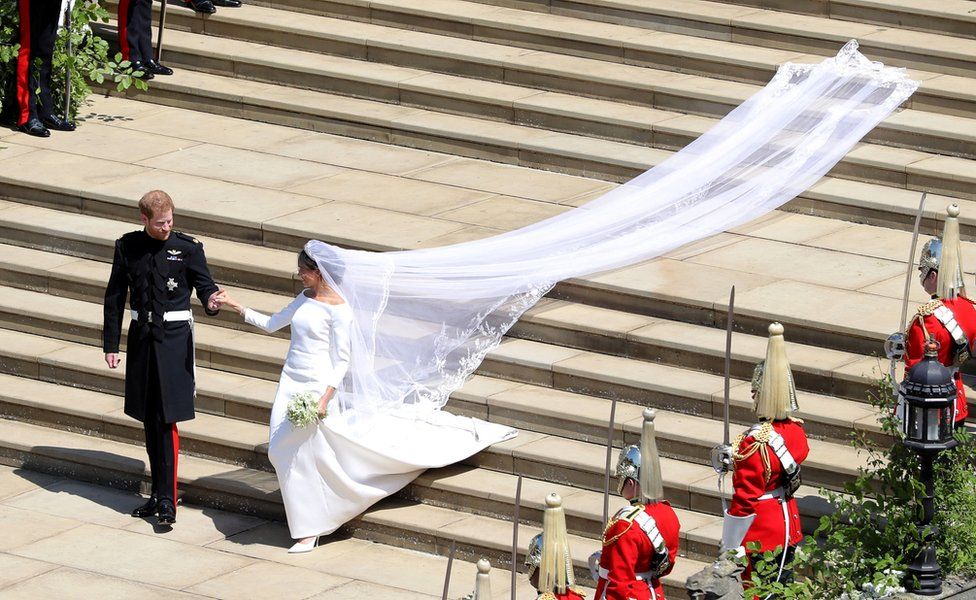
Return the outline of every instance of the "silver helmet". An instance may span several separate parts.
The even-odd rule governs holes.
[[[939,270],[941,261],[943,243],[941,239],[937,238],[930,238],[923,246],[919,259],[919,270],[923,279],[928,276],[929,272],[933,270]]]
[[[622,448],[619,455],[615,473],[618,479],[618,494],[622,493],[623,487],[627,479],[633,479],[640,482],[641,453],[638,445],[630,445]]]
[[[541,563],[542,555],[543,534],[539,533],[530,540],[524,562],[526,569],[526,576],[530,578]]]

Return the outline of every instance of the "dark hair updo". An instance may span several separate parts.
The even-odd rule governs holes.
[[[323,252],[324,254],[325,267],[329,275],[336,284],[341,283],[345,269],[345,265],[338,255],[330,248],[325,248]],[[299,252],[298,259],[299,266],[308,270],[320,271],[318,264],[304,249]]]

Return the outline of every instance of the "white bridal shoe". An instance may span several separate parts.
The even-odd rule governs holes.
[[[319,536],[315,536],[311,541],[307,542],[298,542],[293,545],[288,551],[288,553],[304,553],[309,552],[315,548],[318,544],[319,540]]]

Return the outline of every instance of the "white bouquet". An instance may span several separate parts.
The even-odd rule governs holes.
[[[297,427],[303,428],[319,421],[318,409],[319,405],[319,397],[311,391],[305,391],[293,394],[287,408],[287,417],[292,424]]]

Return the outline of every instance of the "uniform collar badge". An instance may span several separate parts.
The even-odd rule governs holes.
[[[169,291],[172,291],[178,287],[178,283],[176,282],[174,278],[169,278],[167,282],[166,281],[166,285]]]
[[[171,249],[170,248],[167,252],[171,255],[176,256],[181,254],[182,252],[181,250]]]

